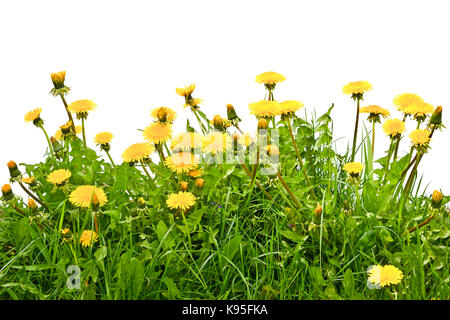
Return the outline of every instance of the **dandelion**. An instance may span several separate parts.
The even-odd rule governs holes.
[[[380,117],[384,117],[385,118],[387,117],[391,114],[388,110],[381,107],[377,105],[371,105],[364,107],[360,108],[360,113],[369,113],[368,120],[370,122],[372,122],[372,155],[374,154],[375,136],[375,123],[380,123]]]
[[[8,170],[9,168],[10,176],[13,179],[21,176],[21,173],[17,166],[17,164],[13,161],[9,161],[7,164]]]
[[[202,170],[198,169],[195,169],[190,171],[189,170],[188,174],[190,177],[195,178],[201,177],[204,173]]]
[[[238,126],[238,123],[242,121],[237,115],[237,114],[232,104],[228,104],[226,105],[227,111],[227,118],[231,123],[234,126],[240,130]]]
[[[144,198],[143,197],[139,197],[141,198],[138,198],[137,203],[138,208],[140,209],[144,209],[146,204],[146,202]]]
[[[154,147],[147,143],[136,143],[127,148],[123,153],[122,156],[124,162],[128,162],[132,163],[147,160],[149,159],[149,155],[154,151]]]
[[[400,282],[403,277],[403,272],[394,266],[390,265],[380,266],[382,265],[377,265],[370,268],[369,272],[368,281],[371,283],[381,287],[382,288],[388,286],[392,284],[396,284],[400,283]]]
[[[219,115],[215,115],[213,119],[210,122],[211,126],[212,124],[215,130],[222,131],[224,132],[227,128],[231,126],[233,124],[228,120],[223,118]]]
[[[102,188],[90,185],[83,185],[76,188],[69,196],[69,201],[74,205],[78,207],[85,208],[89,208],[95,196],[98,206],[100,207],[104,206],[108,200],[106,195]]]
[[[436,190],[434,190],[432,194],[432,207],[436,209],[439,209],[441,206],[443,199],[443,195],[440,191]]]
[[[264,118],[269,119],[277,115],[280,107],[279,108],[279,103],[276,101],[270,101],[262,100],[254,103],[250,103],[249,106],[250,113],[254,115],[258,118]]]
[[[358,128],[360,107],[360,101],[363,100],[363,94],[368,91],[372,89],[372,85],[366,81],[358,81],[349,83],[343,87],[343,93],[350,94],[352,99],[357,101],[356,117],[354,135],[353,142],[351,160],[352,161],[354,160],[356,149],[356,144]]]
[[[97,233],[94,231],[88,230],[84,230],[81,235],[79,240],[83,247],[91,246],[96,242],[97,242],[99,237]]]
[[[196,198],[192,193],[185,191],[181,191],[177,193],[173,193],[169,195],[166,201],[167,206],[171,209],[174,209],[183,211],[183,212],[188,210],[193,206],[194,206]]]
[[[66,71],[59,71],[61,72],[51,73],[51,79],[54,86],[50,93],[54,95],[54,96],[61,95],[67,95],[70,90],[71,89],[66,86],[65,85],[65,81]]]
[[[301,101],[293,100],[287,100],[280,103],[279,106],[278,110],[277,110],[279,115],[281,115],[282,119],[283,120],[288,117],[292,117],[296,111],[297,111],[301,108],[305,106],[304,105]]]
[[[143,135],[146,140],[155,144],[155,145],[163,143],[169,140],[171,136],[172,132],[171,126],[167,124],[167,125],[159,122],[155,122],[146,127],[143,132]]]
[[[188,152],[178,152],[180,153],[175,153],[165,159],[165,164],[171,171],[179,174],[184,172],[188,172],[194,169],[198,166],[199,162],[199,161],[192,153]]]
[[[203,100],[199,98],[193,98],[186,101],[183,108],[190,107],[191,107],[192,110],[195,110],[199,107],[197,106],[203,102]]]
[[[89,112],[95,110],[97,106],[92,100],[84,99],[80,100],[78,100],[73,102],[68,106],[68,110],[71,112],[76,113],[78,119],[86,119]]]
[[[203,188],[204,182],[205,182],[204,179],[200,178],[199,178],[195,180],[195,186],[197,186],[199,188]]]
[[[356,162],[349,162],[351,163],[347,163],[343,166],[343,170],[347,172],[348,174],[353,175],[357,175],[362,172],[363,168],[364,168],[363,164]]]
[[[411,93],[404,93],[399,95],[398,95],[394,98],[393,102],[396,107],[397,105],[397,110],[400,111],[404,112],[405,109],[410,105],[414,103],[424,103],[423,99],[419,96],[415,94]]]
[[[180,187],[181,191],[186,191],[188,188],[188,182],[186,181],[181,181],[180,183]]]
[[[176,88],[176,93],[181,96],[185,97],[187,101],[191,96],[192,94],[195,89],[195,84],[190,84],[192,85],[186,86],[183,88]]]
[[[151,112],[151,116],[156,120],[157,120],[162,123],[166,123],[170,124],[175,120],[177,115],[175,111],[169,108],[165,107],[158,107],[160,108],[153,109]]]
[[[40,117],[41,111],[42,113],[42,108],[38,108],[26,113],[26,114],[24,118],[25,123],[32,122],[37,127],[39,127],[43,125],[43,122],[41,118]]]
[[[418,122],[420,124],[424,119],[425,121],[426,116],[434,111],[434,109],[432,105],[425,102],[413,102],[404,108],[403,111],[405,114],[413,116]]]
[[[51,183],[55,185],[55,187],[62,187],[67,181],[71,177],[71,173],[69,170],[63,169],[59,169],[52,172],[48,175],[46,180]]]
[[[28,201],[28,208],[31,212],[35,212],[37,209],[38,208],[36,202],[32,199],[30,198]]]
[[[105,145],[110,143],[113,138],[113,134],[110,132],[101,132],[97,134],[96,135],[94,138],[94,142],[99,145]]]
[[[22,182],[29,185],[31,186],[29,187],[33,187],[37,184],[35,178],[32,176],[27,178],[22,178]]]
[[[280,83],[286,80],[286,78],[282,75],[278,73],[271,71],[267,72],[265,72],[256,76],[255,80],[256,82],[261,84],[263,83],[265,87],[268,91],[268,99],[269,101],[273,101],[274,99],[273,95],[273,91],[278,83]]]
[[[423,146],[427,146],[430,140],[430,136],[431,132],[429,130],[425,129],[416,129],[409,134],[409,136],[414,146],[418,147]]]
[[[405,122],[404,122],[398,119],[389,119],[387,120],[386,120],[382,127],[383,130],[385,134],[392,138],[393,138],[400,136],[403,132],[407,131],[406,130]]]
[[[3,201],[7,201],[11,200],[14,196],[13,192],[12,191],[11,186],[8,184],[4,184],[1,189],[2,195],[2,199]]]

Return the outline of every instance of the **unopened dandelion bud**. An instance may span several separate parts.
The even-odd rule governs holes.
[[[66,242],[70,240],[71,240],[72,237],[72,233],[70,229],[69,228],[65,228],[61,230],[61,235]]]
[[[52,136],[50,137],[50,141],[54,150],[55,154],[56,153],[60,152],[63,148],[61,144]]]
[[[164,108],[159,108],[157,112],[157,117],[160,122],[164,123],[168,120],[167,119],[168,114],[166,109]]]
[[[321,205],[319,204],[318,204],[315,209],[314,211],[315,215],[319,215],[319,217],[322,213],[323,209]]]
[[[262,118],[260,118],[257,125],[258,130],[266,130],[268,127],[268,121],[266,119]]]
[[[64,83],[65,79],[66,71],[59,71],[61,72],[51,73],[51,79],[55,89],[60,89],[64,87]]]
[[[180,183],[180,187],[181,191],[186,191],[188,188],[188,182],[184,181],[181,181]]]
[[[14,196],[13,192],[12,191],[11,186],[8,184],[4,184],[1,189],[2,193],[2,199],[3,201],[7,201],[11,200]]]
[[[67,123],[61,126],[60,127],[61,131],[63,135],[66,135],[72,132],[71,131],[72,122],[70,119]]]
[[[142,197],[140,197],[137,201],[137,205],[139,209],[144,209],[146,205],[146,202],[144,198]]]
[[[36,202],[32,199],[30,198],[28,201],[28,207],[31,212],[35,212],[38,208]]]
[[[227,119],[233,123],[235,124],[241,121],[242,120],[238,117],[234,108],[233,105],[229,104],[227,104]]]
[[[435,189],[432,195],[432,207],[436,209],[439,209],[441,207],[443,199],[443,196],[441,192]]]
[[[14,161],[10,161],[7,163],[8,169],[9,169],[11,178],[15,178],[21,175],[20,171],[17,166],[15,162]]]
[[[220,115],[215,115],[212,121],[213,125],[216,130],[223,131],[224,127],[223,124],[224,124],[223,120]]]
[[[442,124],[442,106],[438,106],[434,111],[431,116],[430,120],[430,124],[432,124],[436,126],[438,126]]]
[[[200,178],[198,178],[197,180],[196,178],[195,184],[198,188],[202,188],[204,184],[204,179]]]

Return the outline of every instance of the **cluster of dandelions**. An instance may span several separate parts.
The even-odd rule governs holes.
[[[201,177],[208,168],[198,155],[221,156],[228,152],[248,151],[251,146],[256,146],[257,153],[271,156],[280,154],[269,133],[259,133],[270,128],[274,129],[277,117],[287,125],[298,163],[301,170],[305,164],[295,138],[292,126],[292,119],[296,118],[295,113],[305,106],[300,100],[276,101],[274,95],[276,87],[287,79],[283,75],[270,71],[256,76],[256,82],[264,85],[266,92],[264,99],[249,103],[249,111],[257,119],[257,134],[243,133],[239,126],[241,120],[231,103],[226,106],[226,118],[218,114],[209,120],[200,108],[201,99],[193,96],[195,89],[195,84],[175,89],[176,93],[184,99],[184,108],[189,107],[199,123],[202,134],[197,133],[188,123],[186,132],[174,133],[172,127],[178,115],[173,109],[164,106],[153,109],[150,114],[153,120],[142,132],[144,141],[133,144],[122,153],[122,161],[132,166],[139,165],[145,173],[150,183],[157,187],[149,170],[154,176],[162,174],[150,156],[155,152],[159,155],[161,163],[172,172],[178,183],[179,190],[169,193],[166,200],[167,207],[184,216],[201,198],[201,191],[205,182]],[[40,107],[25,114],[25,122],[31,122],[43,131],[47,141],[52,162],[55,168],[47,177],[46,181],[54,186],[53,192],[59,189],[68,193],[69,202],[76,208],[93,212],[95,230],[84,230],[77,238],[82,246],[90,246],[99,240],[99,225],[96,214],[107,204],[108,198],[103,189],[93,185],[71,186],[70,181],[72,174],[67,168],[61,168],[71,140],[78,139],[77,135],[81,134],[84,148],[87,148],[85,128],[89,113],[97,108],[96,103],[88,99],[82,99],[67,103],[65,98],[71,90],[65,84],[65,71],[50,74],[54,87],[51,91],[52,96],[61,97],[69,121],[61,126],[50,139],[45,129]],[[391,141],[391,147],[395,145],[392,163],[396,161],[399,144],[406,130],[405,122],[408,118],[417,122],[417,129],[409,134],[416,155],[409,167],[413,167],[413,173],[423,155],[427,150],[434,131],[442,127],[442,107],[435,108],[417,95],[409,93],[402,94],[394,98],[394,104],[403,115],[402,120],[396,118],[388,119],[391,115],[390,111],[378,105],[359,106],[364,94],[373,88],[367,80],[348,83],[342,90],[357,102],[355,129],[350,159],[342,168],[349,175],[349,181],[357,185],[365,165],[354,161],[355,157],[359,118],[359,113],[368,113],[367,119],[372,125],[372,155],[374,152],[376,123],[381,123],[381,119],[386,119],[382,127],[384,132]],[[399,283],[403,276],[400,270],[392,266],[376,266],[370,270],[369,281],[382,287]],[[47,205],[31,192],[36,188],[37,183],[34,177],[23,177],[14,162],[7,165],[10,170],[12,182],[17,181],[30,196],[29,207],[36,211],[37,203],[48,209]],[[264,192],[267,198],[273,198],[259,183],[256,174],[259,166],[264,166],[265,162],[258,157],[250,170],[244,162],[240,163],[250,180],[250,189],[255,185]],[[94,138],[94,143],[107,154],[113,167],[115,163],[109,153],[113,136],[112,132],[99,132]],[[276,167],[273,176],[279,180],[292,200],[294,209],[300,208],[299,201]],[[317,193],[309,178],[306,170],[302,170],[311,200],[316,201]],[[8,201],[14,198],[9,184],[2,187],[2,199]],[[65,228],[60,231],[65,240],[74,239],[69,229]],[[141,196],[137,201],[138,208],[144,208],[147,202]],[[319,204],[315,210],[315,214],[322,215],[322,208]],[[392,154],[389,154],[385,169],[388,170]],[[76,125],[72,113],[82,124]],[[267,145],[260,145],[259,140],[267,141]],[[233,128],[241,134],[228,132]],[[31,190],[27,189],[24,184],[28,185]]]

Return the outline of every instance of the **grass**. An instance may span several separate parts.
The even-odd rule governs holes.
[[[325,114],[311,118],[292,116],[292,129],[304,166],[300,168],[287,123],[281,120],[275,123],[279,136],[280,175],[299,201],[298,206],[276,176],[256,175],[264,191],[255,185],[249,189],[251,179],[238,163],[202,164],[204,184],[200,189],[186,173],[174,174],[160,162],[149,168],[159,173],[146,175],[140,166],[126,163],[115,165],[103,159],[101,153],[85,146],[82,140],[72,135],[63,140],[61,150],[55,149],[56,161],[49,152],[41,163],[20,165],[21,175],[12,178],[11,183],[26,176],[33,176],[39,184],[29,189],[50,208],[40,207],[34,211],[19,195],[9,200],[4,193],[0,207],[0,299],[339,299],[449,299],[449,251],[448,246],[450,219],[446,205],[449,199],[445,195],[438,209],[429,194],[419,193],[421,178],[414,178],[409,195],[403,193],[401,174],[408,165],[409,155],[401,155],[393,162],[384,157],[376,159],[372,153],[371,134],[363,125],[356,153],[362,159],[365,169],[357,179],[350,179],[342,167],[351,160],[352,150],[339,155],[333,147],[337,138],[333,136],[332,105]],[[108,198],[107,204],[100,208],[79,208],[68,200],[71,192],[79,185],[94,185],[104,190]],[[399,283],[377,289],[370,289],[367,270],[371,265],[394,265],[402,271],[404,276]],[[188,188],[197,198],[193,207],[184,211],[169,209],[166,204],[167,195],[180,191],[180,181],[188,181]],[[60,168],[70,170],[72,175],[65,188],[56,189],[45,179],[49,173]],[[94,215],[97,220],[99,240],[86,247],[82,247],[78,239],[82,230],[96,230]],[[78,265],[80,272],[80,289],[71,289],[67,286],[68,266]],[[195,112],[204,130],[213,130],[203,113]],[[434,218],[424,226],[417,226],[433,214]],[[70,234],[65,236],[60,233],[63,228],[70,228]],[[144,206],[137,203],[140,196],[145,199]],[[167,158],[169,149],[160,148]],[[312,187],[305,180],[305,172],[310,179]],[[386,162],[390,165],[384,180]],[[318,214],[316,208],[319,203],[322,208]],[[405,199],[405,207],[398,206]]]

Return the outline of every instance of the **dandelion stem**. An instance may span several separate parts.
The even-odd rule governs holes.
[[[303,172],[308,185],[310,188],[310,192],[315,202],[316,200],[316,198],[310,181],[307,173],[306,170],[303,170],[303,166],[303,161],[298,149],[293,132],[290,118],[288,118],[287,121],[288,126],[291,139],[297,156],[298,162],[299,160],[300,167]]]
[[[429,223],[429,222],[436,216],[433,214],[424,221],[416,226],[413,227],[408,230],[407,232],[410,233],[423,226]]]
[[[49,138],[47,133],[42,124],[40,127],[43,131],[45,135],[47,142],[49,146],[49,149],[51,154],[52,160],[56,161],[55,160],[55,157],[52,145]]]
[[[393,163],[395,162],[397,157],[399,147],[400,139],[401,141],[401,136],[399,136],[398,138],[397,136],[396,143],[396,144],[394,152]]]
[[[278,180],[279,179],[283,186],[286,190],[297,207],[297,209],[300,209],[301,206],[298,200],[291,190],[285,182],[281,175],[279,171],[277,173]]]
[[[145,166],[144,162],[141,160],[140,162],[143,169],[148,179],[150,180],[154,187],[156,187],[156,185],[153,180],[153,179],[150,175],[148,171]]]
[[[260,190],[263,191],[263,192],[266,196],[268,198],[271,200],[273,199],[271,195],[265,190],[264,189],[259,182],[255,179],[255,183]],[[241,164],[243,168],[247,175],[251,178],[252,176],[252,174],[244,163]]]
[[[50,211],[47,205],[34,195],[23,185],[21,181],[17,180],[22,189],[32,198],[42,206],[46,208],[49,212]]]
[[[387,159],[385,168],[382,181],[384,184],[386,178],[389,167],[391,155],[392,155],[392,149],[394,141],[394,139],[392,138],[389,140],[391,141],[389,147]]]
[[[251,190],[253,186],[253,184],[255,180],[257,170],[259,163],[259,157],[260,153],[259,142],[257,146],[256,159],[256,163],[254,164],[252,173],[250,186],[249,189]]]
[[[182,217],[185,225],[186,233],[187,234],[189,247],[191,248],[191,242],[190,231],[183,211],[181,211]]]
[[[375,139],[375,121],[372,121],[373,125],[372,136],[372,158],[374,157],[374,153]]]
[[[114,168],[116,166],[109,152],[110,151],[106,151],[105,149],[105,151],[110,161]]]
[[[193,112],[196,117],[199,124],[204,135],[207,131],[197,112],[197,110],[193,109],[192,110]]]
[[[75,126],[71,113],[68,109],[68,105],[63,95],[64,94],[60,94],[60,96],[62,100],[69,119],[70,122],[71,120],[71,126],[73,134],[76,135],[76,131]]]
[[[85,151],[86,151],[87,147],[86,143],[85,128],[85,124],[84,117],[81,118],[82,124],[82,129],[83,143]]]
[[[354,134],[352,150],[351,162],[353,162],[355,157],[356,148],[356,144],[358,128],[359,118],[360,103],[360,99],[361,98],[357,97],[357,106],[356,117]]]

